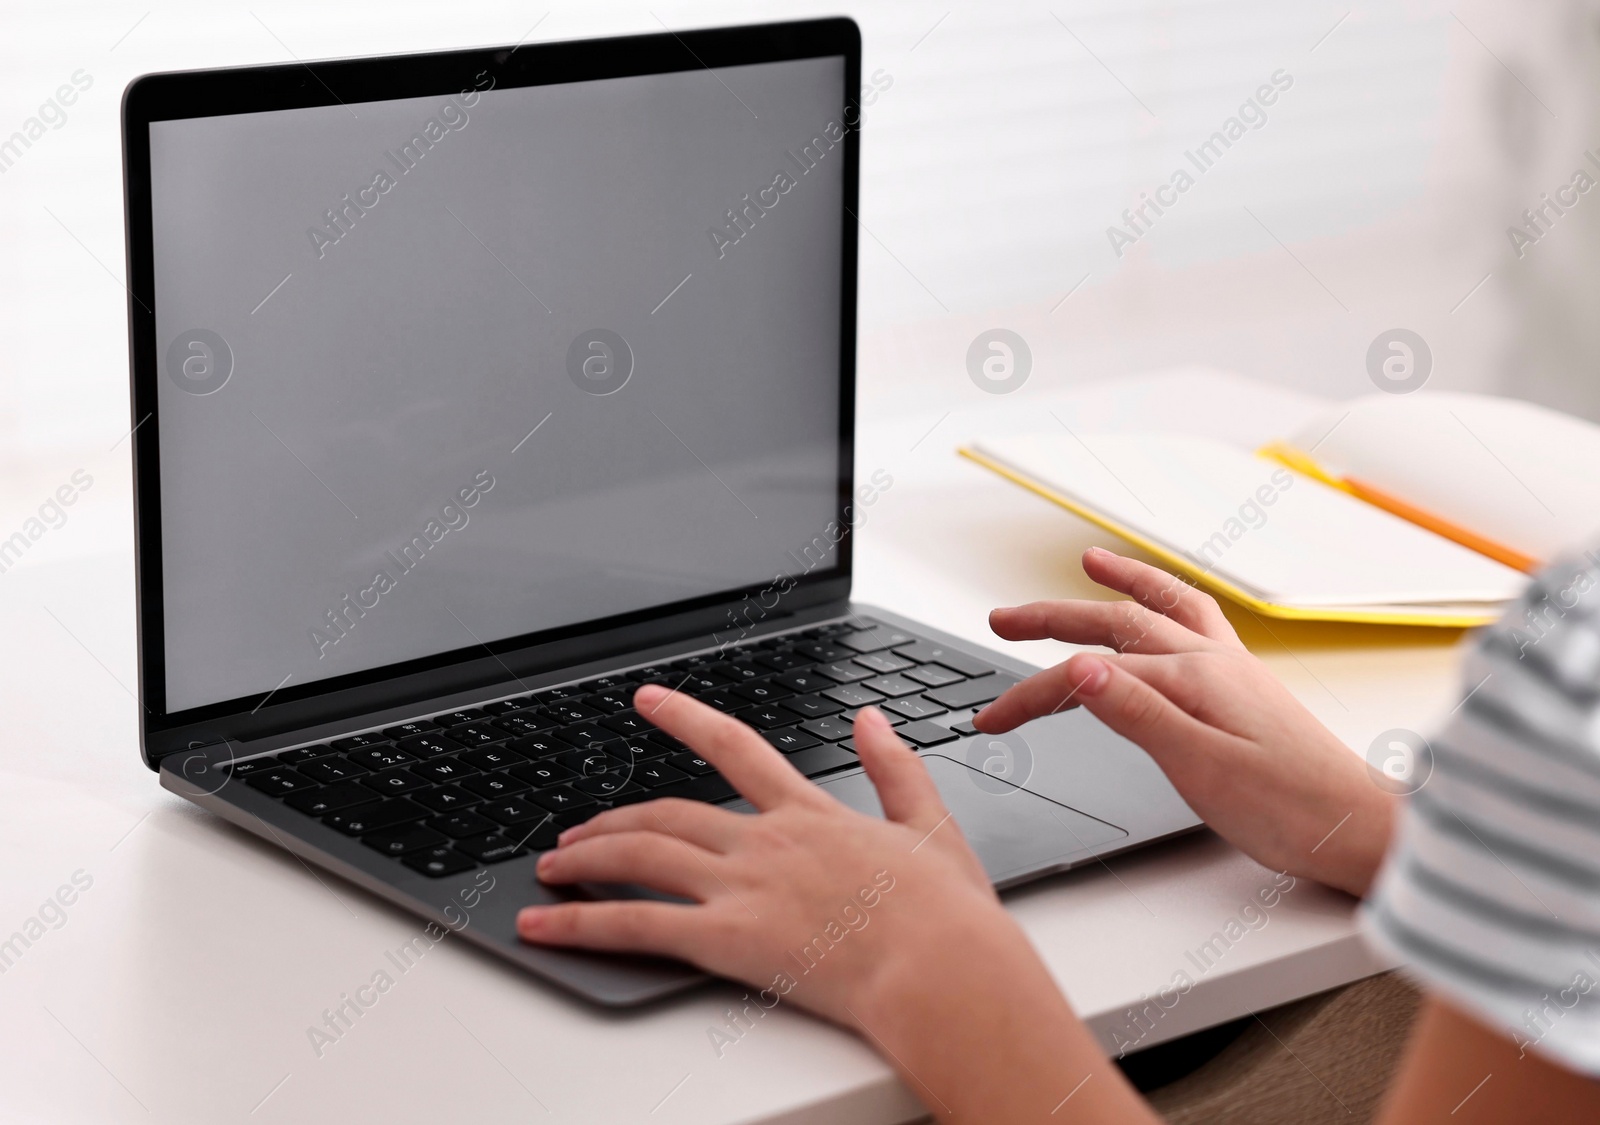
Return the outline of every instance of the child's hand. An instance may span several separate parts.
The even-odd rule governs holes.
[[[538,876],[547,883],[633,883],[692,900],[693,905],[637,900],[568,903],[523,909],[518,919],[519,934],[530,942],[666,954],[763,990],[760,1002],[769,1008],[782,999],[850,1026],[890,1003],[887,994],[911,979],[895,970],[938,961],[941,945],[963,944],[969,956],[1032,957],[1025,940],[1003,911],[981,865],[951,818],[923,764],[875,709],[864,709],[855,722],[855,745],[883,805],[886,820],[855,812],[807,780],[753,729],[686,696],[648,685],[635,695],[637,711],[696,750],[757,808],[754,816],[692,801],[667,799],[616,808],[567,831],[539,863]]]
[[[1372,782],[1362,761],[1315,719],[1244,647],[1212,598],[1153,567],[1098,549],[1089,549],[1083,557],[1084,571],[1099,584],[1132,596],[1133,602],[1068,601],[1036,603],[992,612],[991,625],[999,636],[1014,640],[1046,638],[1113,648],[1117,655],[1081,653],[1016,685],[974,718],[977,728],[999,734],[1034,718],[1080,705],[1149,753],[1193,809],[1214,830],[1265,866],[1305,876],[1360,896],[1367,889],[1388,844],[1395,799]]]

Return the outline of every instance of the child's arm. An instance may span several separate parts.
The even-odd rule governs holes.
[[[1396,800],[1372,781],[1364,762],[1315,719],[1241,643],[1212,597],[1155,568],[1096,548],[1084,554],[1084,571],[1099,584],[1130,596],[1132,601],[1055,601],[997,610],[990,617],[995,633],[1009,640],[1050,638],[1111,648],[1115,654],[1081,653],[1016,685],[977,716],[975,725],[989,733],[1001,733],[1039,716],[1080,705],[1149,753],[1188,803],[1209,826],[1260,863],[1360,895],[1366,891],[1388,844]]]

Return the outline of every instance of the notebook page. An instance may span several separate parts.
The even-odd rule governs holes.
[[[1499,603],[1514,598],[1527,579],[1520,573],[1269,460],[1218,441],[1173,434],[1103,435],[1058,433],[1031,435],[974,443],[982,454],[1187,558],[1193,566],[1275,604],[1328,607]]]

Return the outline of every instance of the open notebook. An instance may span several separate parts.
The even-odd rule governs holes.
[[[1438,395],[1419,402],[1380,396],[1358,401],[1313,422],[1291,440],[1255,453],[1223,442],[1183,435],[1050,432],[974,443],[960,451],[967,457],[1152,552],[1175,569],[1267,616],[1298,619],[1465,626],[1491,621],[1521,589],[1530,570],[1562,544],[1600,527],[1600,503],[1589,483],[1600,460],[1600,428],[1540,408],[1480,396]],[[1551,450],[1551,438],[1559,432],[1562,450]],[[1315,445],[1319,458],[1302,451]]]

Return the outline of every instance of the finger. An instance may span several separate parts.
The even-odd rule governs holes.
[[[807,800],[818,792],[791,766],[773,746],[745,724],[687,696],[655,685],[644,685],[634,694],[635,709],[646,719],[693,748],[709,762],[753,805],[764,811],[788,800]]]
[[[523,908],[517,916],[517,930],[520,938],[531,943],[602,950],[652,953],[692,961],[704,927],[701,907],[637,900],[574,902]]]
[[[721,884],[708,861],[717,857],[680,839],[656,832],[639,831],[599,835],[542,854],[536,870],[540,881],[560,884],[580,882],[629,883],[703,901]]]
[[[924,763],[896,734],[883,714],[875,707],[865,707],[859,711],[854,724],[854,743],[862,765],[876,789],[887,820],[925,829],[937,823],[948,815],[943,800]]]
[[[1021,606],[995,609],[990,615],[990,625],[996,634],[1008,640],[1029,640],[1051,638],[1071,643],[1107,646],[1119,652],[1169,653],[1195,650],[1210,643],[1207,639],[1168,618],[1130,601],[1063,600],[1034,602]]]
[[[1091,654],[1080,654],[1067,663],[1075,665],[1080,704],[1108,726],[1146,751],[1168,773],[1169,767],[1186,762],[1224,761],[1229,756],[1220,752],[1233,737],[1194,718],[1150,685],[1113,661]]]
[[[731,848],[745,822],[745,816],[703,802],[674,798],[665,798],[608,810],[560,833],[559,846],[566,846],[594,836],[622,832],[657,832],[678,838],[708,851],[723,854]]]
[[[1155,567],[1100,548],[1091,548],[1084,552],[1083,565],[1086,575],[1099,584],[1128,595],[1144,606],[1207,638],[1237,647],[1243,647],[1235,631],[1212,596]]]
[[[1014,685],[976,714],[972,720],[976,729],[989,734],[1005,733],[1032,720],[1080,706],[1085,675],[1104,660],[1091,654],[1081,653],[1062,663],[1035,674]]]

